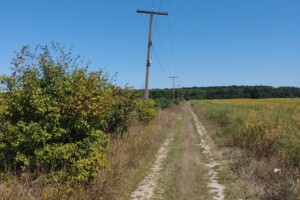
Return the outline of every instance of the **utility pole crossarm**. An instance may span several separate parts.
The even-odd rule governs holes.
[[[137,10],[137,13],[149,14],[160,15],[168,15],[168,12],[161,12],[151,11],[141,10]]]

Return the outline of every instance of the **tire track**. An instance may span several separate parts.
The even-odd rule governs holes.
[[[154,190],[155,190],[157,186],[157,182],[161,175],[162,166],[162,162],[164,161],[167,156],[169,149],[169,144],[170,142],[173,138],[173,134],[171,134],[160,148],[158,153],[157,153],[155,162],[154,162],[149,173],[139,185],[137,189],[131,194],[131,199],[134,200],[142,200],[151,199],[154,195]]]
[[[212,149],[211,145],[207,142],[204,136],[207,133],[205,128],[202,123],[198,120],[198,118],[192,110],[191,108],[191,112],[195,121],[197,131],[201,138],[201,141],[200,146],[204,149],[203,153],[208,157],[209,161],[209,164],[208,162],[207,166],[209,169],[210,182],[208,184],[210,191],[214,196],[213,197],[214,200],[224,200],[225,197],[224,192],[225,187],[219,183],[217,179],[218,175],[217,170],[216,172],[215,167],[221,165],[213,158]]]

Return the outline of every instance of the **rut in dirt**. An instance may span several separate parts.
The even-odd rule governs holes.
[[[167,156],[168,152],[168,148],[170,141],[172,138],[172,134],[171,134],[160,148],[158,153],[157,153],[155,162],[154,162],[149,173],[139,185],[137,189],[131,194],[131,198],[132,200],[151,199],[154,195],[154,189],[156,188],[158,179],[159,179],[162,166],[161,168],[162,163]]]
[[[210,142],[206,141],[205,136],[207,133],[206,129],[202,123],[198,120],[198,118],[192,110],[191,111],[196,124],[197,131],[201,138],[201,142],[200,145],[203,149],[203,153],[208,157],[209,161],[210,162],[206,164],[209,168],[209,173],[210,181],[208,185],[210,189],[210,191],[214,194],[213,199],[216,200],[224,200],[225,197],[224,192],[225,187],[219,183],[218,179],[217,181],[218,176],[218,172],[214,168],[221,165],[213,158],[212,147],[209,143]]]

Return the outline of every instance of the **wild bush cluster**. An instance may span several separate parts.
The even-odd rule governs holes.
[[[228,147],[232,147],[241,149],[244,155],[237,163],[236,169],[243,173],[247,171],[245,166],[250,166],[255,162],[257,166],[250,170],[252,180],[256,180],[256,184],[260,185],[264,190],[264,194],[263,199],[291,199],[296,198],[297,192],[300,192],[299,181],[300,153],[300,99],[279,99],[277,100],[220,100],[195,102],[195,106],[202,112],[207,119],[212,122],[218,127],[215,135],[217,140],[222,144]],[[240,168],[242,165],[244,169]]]
[[[51,49],[46,46],[38,46],[33,52],[28,46],[24,46],[16,55],[12,62],[13,66],[11,76],[1,76],[1,84],[0,143],[0,172],[8,170],[18,175],[29,174],[37,177],[41,174],[47,174],[59,182],[81,183],[85,184],[90,182],[98,170],[108,166],[109,136],[113,134],[122,134],[127,131],[134,116],[138,115],[142,121],[148,121],[154,118],[156,114],[156,108],[154,103],[141,101],[136,93],[129,88],[122,89],[114,84],[102,70],[92,72],[88,71],[88,64],[82,67],[78,58],[73,58],[70,51],[54,43]]]

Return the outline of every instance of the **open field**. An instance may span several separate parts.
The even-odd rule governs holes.
[[[233,99],[215,100],[210,100],[210,101],[218,104],[245,105],[254,105],[259,106],[257,105],[262,105],[270,107],[293,107],[299,109],[300,107],[300,99],[298,98],[278,98],[276,99]]]
[[[258,199],[294,199],[299,198],[299,186],[300,148],[300,99],[263,99],[259,100],[245,99],[235,99],[233,100],[225,100],[193,101],[194,108],[199,116],[202,118],[213,134],[215,140],[224,152],[227,152],[227,158],[230,163],[232,171],[243,181],[249,192],[249,198]]]

